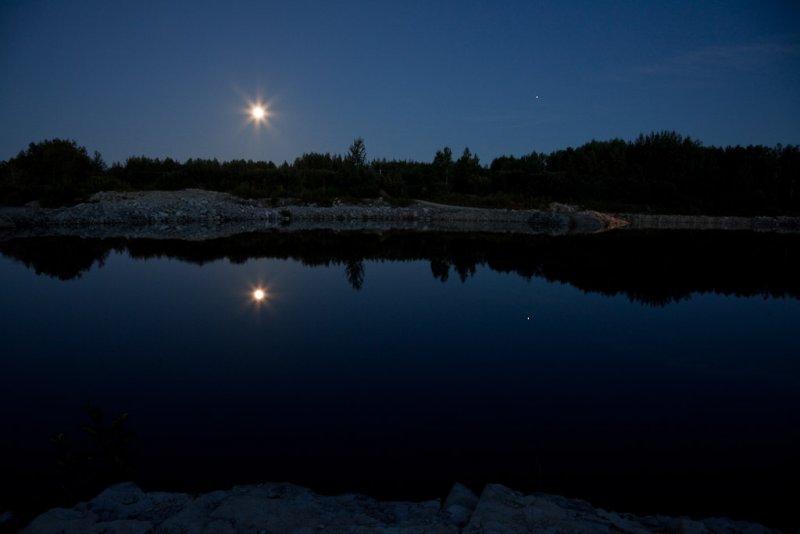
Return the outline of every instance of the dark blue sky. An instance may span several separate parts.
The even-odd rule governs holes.
[[[62,136],[101,153],[109,164],[131,156],[271,159],[279,163],[309,151],[343,153],[357,135],[365,138],[369,158],[432,160],[435,151],[448,144],[458,154],[468,145],[486,163],[500,154],[518,155],[579,145],[592,139],[634,138],[640,133],[668,129],[697,138],[708,145],[800,143],[800,3],[792,1],[549,2],[521,1],[206,2],[2,1],[0,10],[0,160],[12,157],[30,142]],[[270,127],[255,130],[242,112],[248,101],[260,97],[271,105]]]

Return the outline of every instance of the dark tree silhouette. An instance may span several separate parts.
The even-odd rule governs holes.
[[[434,172],[436,173],[437,181],[444,183],[445,187],[448,187],[450,182],[450,178],[452,174],[453,162],[451,147],[446,146],[441,150],[436,152],[433,162]]]
[[[359,260],[347,260],[345,270],[347,279],[350,284],[355,290],[359,290],[363,287],[365,271],[363,261]]]
[[[355,139],[349,148],[347,158],[346,156],[346,161],[358,169],[363,169],[366,165],[366,150],[363,138],[360,137]]]
[[[264,161],[188,159],[185,163],[137,156],[107,168],[98,152],[92,157],[73,141],[55,140],[33,143],[16,157],[0,164],[0,204],[21,204],[37,198],[48,204],[70,203],[102,189],[175,189],[194,187],[230,192],[243,197],[292,197],[315,202],[330,202],[335,196],[372,197],[383,194],[399,200],[410,198],[501,207],[542,207],[553,201],[581,204],[591,208],[614,211],[763,215],[800,214],[800,149],[796,146],[705,147],[698,141],[669,130],[642,135],[630,143],[620,139],[595,141],[545,154],[534,151],[521,157],[499,156],[486,167],[467,147],[455,162],[449,146],[437,151],[431,163],[382,159],[368,163],[365,141],[356,137],[345,155],[310,152],[280,166]]]
[[[0,190],[5,201],[12,200],[20,202],[38,198],[47,204],[56,204],[70,201],[78,195],[91,176],[101,174],[106,167],[99,153],[95,152],[93,157],[89,156],[85,147],[78,145],[75,141],[55,138],[37,143],[30,143],[27,150],[22,151],[5,165],[3,175],[0,179]]]

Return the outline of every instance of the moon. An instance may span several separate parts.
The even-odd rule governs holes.
[[[259,104],[251,106],[250,113],[251,117],[255,122],[260,122],[266,119],[267,112],[264,106]]]
[[[275,118],[271,102],[260,96],[252,98],[245,98],[243,105],[238,111],[245,117],[245,123],[251,125],[257,131],[264,127],[270,128],[272,120]]]

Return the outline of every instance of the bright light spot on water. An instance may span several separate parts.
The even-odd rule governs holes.
[[[246,303],[250,309],[260,312],[270,307],[275,303],[276,295],[269,285],[262,282],[258,282],[249,286],[244,295],[246,295]]]

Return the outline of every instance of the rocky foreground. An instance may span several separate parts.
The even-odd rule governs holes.
[[[379,231],[393,230],[459,232],[487,232],[560,235],[574,233],[593,233],[625,227],[636,229],[689,229],[748,230],[778,232],[800,232],[800,217],[727,217],[627,214],[613,215],[555,203],[546,210],[522,210],[471,208],[416,201],[404,207],[393,206],[381,199],[366,200],[356,203],[333,202],[331,206],[293,203],[289,200],[276,203],[263,199],[243,199],[224,193],[193,189],[179,191],[111,192],[96,193],[86,202],[70,207],[47,209],[34,205],[0,208],[0,236],[73,235],[92,237],[168,238],[198,240],[230,236],[239,233],[268,230],[293,231],[326,229],[341,231]]]
[[[70,207],[49,209],[31,205],[16,208],[0,207],[0,236],[75,235],[86,237],[128,237],[202,240],[261,230],[341,230],[375,231],[394,230],[455,232],[489,232],[557,235],[575,233],[594,233],[618,228],[651,229],[751,230],[774,232],[800,232],[800,217],[725,217],[635,214],[607,214],[554,203],[546,210],[521,210],[472,208],[417,201],[403,207],[392,206],[381,199],[366,200],[356,203],[333,202],[333,206],[301,205],[288,200],[276,203],[264,199],[246,200],[224,193],[194,189],[180,191],[102,192],[94,194],[87,202]]]
[[[595,508],[585,501],[544,494],[524,495],[501,485],[488,484],[479,497],[463,485],[456,484],[446,499],[421,502],[384,502],[360,495],[321,496],[303,487],[274,483],[235,487],[229,491],[217,491],[201,495],[158,492],[145,493],[132,482],[111,486],[92,500],[69,509],[53,509],[39,516],[22,532],[29,533],[138,533],[153,532],[174,533],[197,532],[230,533],[245,532],[284,533],[337,532],[358,533],[513,533],[521,532],[570,533],[614,532],[629,533],[669,532],[674,533],[757,533],[774,532],[760,525],[717,518],[700,520],[660,516],[639,517]]]
[[[200,190],[136,192],[103,192],[95,194],[87,202],[70,207],[49,209],[33,206],[0,209],[0,231],[22,235],[79,235],[90,237],[124,236],[131,237],[165,237],[191,239],[203,239],[259,230],[309,230],[313,229],[362,230],[466,231],[557,234],[596,232],[624,225],[625,221],[602,213],[574,209],[526,210],[484,209],[441,205],[427,202],[415,202],[406,207],[394,207],[380,199],[363,201],[356,204],[334,202],[332,206],[286,204],[277,206],[265,200],[245,200],[223,193]]]

